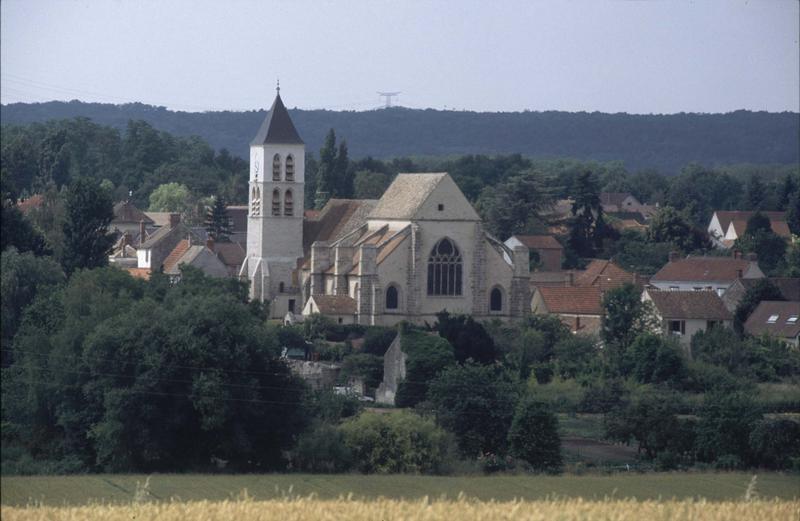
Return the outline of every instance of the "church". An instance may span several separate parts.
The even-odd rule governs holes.
[[[304,210],[305,147],[281,99],[279,92],[250,146],[249,198],[247,224],[247,254],[239,274],[249,281],[250,297],[270,303],[270,318],[322,313],[341,323],[356,323],[366,325],[392,325],[403,320],[434,323],[437,312],[465,313],[479,319],[520,317],[530,312],[529,251],[525,246],[508,247],[485,231],[480,218],[448,173],[399,174],[379,200],[330,199],[321,211]]]

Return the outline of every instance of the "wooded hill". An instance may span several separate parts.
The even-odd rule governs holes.
[[[668,174],[677,173],[681,167],[692,161],[711,166],[739,163],[787,164],[800,162],[800,114],[789,112],[778,113],[739,111],[725,114],[704,114],[642,115],[547,111],[541,112],[487,113],[393,108],[361,112],[342,112],[323,110],[290,110],[291,116],[310,152],[316,153],[322,145],[326,132],[331,128],[348,141],[351,157],[444,156],[466,154],[503,154],[518,153],[535,158],[569,157],[602,161],[622,160],[630,171],[653,168]],[[249,144],[264,116],[264,111],[188,113],[138,103],[118,105],[72,101],[1,105],[0,116],[3,124],[21,124],[80,116],[123,130],[129,120],[145,120],[156,128],[181,136],[198,135],[217,149],[227,148],[232,154],[247,158]]]

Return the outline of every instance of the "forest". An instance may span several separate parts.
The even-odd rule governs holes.
[[[797,113],[776,113],[741,111],[723,114],[704,114],[690,113],[645,115],[547,111],[541,112],[483,113],[464,111],[422,110],[397,108],[360,112],[292,109],[290,115],[309,150],[319,150],[329,129],[334,128],[350,140],[352,156],[356,158],[372,157],[386,159],[408,156],[438,156],[518,154],[536,159],[571,158],[604,162],[613,160],[620,161],[631,170],[655,169],[667,175],[676,174],[686,163],[695,162],[710,166],[744,163],[767,164],[787,164],[800,162],[800,119]],[[139,103],[121,105],[54,101],[45,103],[2,105],[0,115],[4,124],[23,124],[81,117],[124,131],[129,120],[143,120],[159,130],[183,137],[199,135],[215,150],[227,149],[234,157],[248,157],[248,145],[264,117],[264,110],[241,112],[178,112]],[[265,93],[264,103],[272,102],[272,93]]]

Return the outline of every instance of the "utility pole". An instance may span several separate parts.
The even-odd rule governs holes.
[[[385,100],[385,104],[384,108],[388,108],[392,107],[392,99],[393,97],[397,97],[401,92],[378,92],[379,96],[383,97]]]

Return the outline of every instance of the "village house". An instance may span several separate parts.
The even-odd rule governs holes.
[[[524,246],[529,250],[531,259],[531,264],[537,264],[537,271],[560,271],[563,260],[563,247],[553,235],[514,235],[506,240],[504,244],[511,250],[518,246]]]
[[[713,327],[731,327],[733,317],[715,291],[709,290],[661,290],[654,288],[647,288],[642,295],[642,302],[651,302],[659,324],[658,329],[663,335],[671,335],[677,337],[682,345],[688,346],[693,335],[699,331],[706,331]]]
[[[800,347],[800,311],[800,301],[762,301],[750,315],[744,325],[745,331],[749,334],[755,336],[767,335],[785,342],[795,347]]]
[[[731,312],[735,312],[736,309],[748,290],[755,286],[761,279],[737,279],[728,289],[723,295],[722,299],[725,305]],[[800,278],[777,278],[773,277],[768,279],[772,284],[776,286],[785,300],[792,301],[800,301]]]
[[[764,274],[758,266],[757,259],[754,254],[749,254],[743,258],[738,254],[733,257],[689,256],[682,258],[675,252],[670,252],[668,263],[654,275],[650,279],[650,284],[658,289],[691,291],[712,290],[721,296],[739,279],[754,279],[763,278]]]
[[[649,219],[654,215],[657,210],[656,206],[642,204],[636,197],[629,193],[625,192],[601,192],[599,196],[602,209],[605,214],[613,215],[618,214],[622,215],[627,214],[638,214],[645,220]]]
[[[229,277],[229,273],[228,269],[225,265],[213,251],[213,240],[205,244],[192,243],[191,233],[187,238],[180,241],[170,253],[164,261],[162,267],[163,272],[169,276],[172,283],[176,283],[180,281],[181,275],[181,268],[184,266],[191,266],[199,269],[209,276],[217,278]]]
[[[536,288],[531,303],[531,309],[534,314],[555,315],[575,334],[599,334],[603,315],[602,298],[603,292],[598,286],[589,286],[549,287],[543,286]]]
[[[746,229],[748,220],[757,212],[753,211],[715,211],[712,216],[707,229],[710,238],[715,246],[726,249],[731,247],[734,243],[736,239],[743,235]],[[778,235],[788,239],[791,235],[786,219],[786,213],[778,211],[765,211],[759,212],[770,220],[772,231]]]
[[[111,231],[119,235],[129,235],[129,240],[138,244],[146,238],[147,229],[153,229],[155,224],[153,220],[129,201],[122,201],[114,205],[113,210],[114,216],[109,227]]]
[[[620,287],[626,284],[632,284],[640,287],[647,281],[635,273],[628,271],[621,267],[611,260],[597,259],[593,259],[586,267],[586,269],[575,273],[573,284],[576,286],[592,286],[600,288],[603,291]]]

